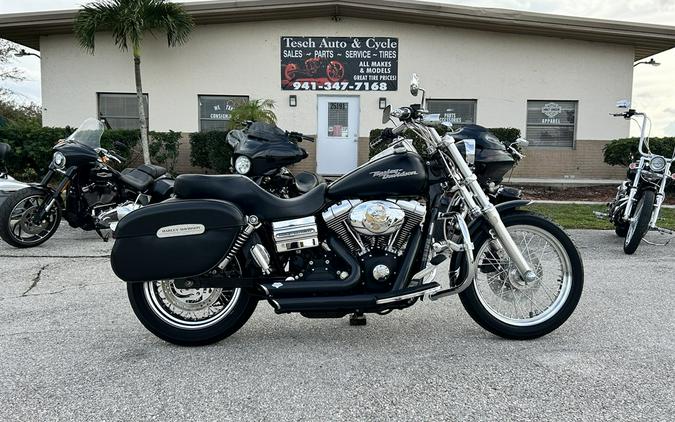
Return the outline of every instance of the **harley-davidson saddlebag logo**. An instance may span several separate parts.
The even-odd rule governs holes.
[[[392,178],[396,178],[410,176],[419,174],[415,170],[411,171],[405,171],[399,168],[400,169],[390,169],[383,171],[375,171],[369,173],[375,178],[388,179]]]
[[[205,226],[201,224],[180,224],[178,225],[166,226],[159,229],[155,235],[159,238],[163,238],[185,236],[196,235],[205,233]]]

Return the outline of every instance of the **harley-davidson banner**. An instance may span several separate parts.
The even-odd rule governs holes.
[[[388,91],[397,90],[398,64],[398,39],[387,37],[314,37],[286,36],[281,38],[281,86],[283,90],[368,91]]]

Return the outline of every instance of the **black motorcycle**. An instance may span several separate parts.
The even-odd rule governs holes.
[[[176,178],[175,199],[136,210],[120,221],[111,255],[112,269],[127,285],[129,299],[136,316],[152,333],[170,342],[186,345],[210,344],[234,333],[248,320],[260,300],[266,300],[278,314],[297,313],[309,318],[339,318],[348,314],[387,313],[456,293],[471,317],[484,328],[505,338],[528,339],[544,335],[562,325],[575,309],[581,295],[584,276],[581,258],[573,243],[561,228],[543,217],[523,210],[528,201],[513,201],[494,206],[479,185],[451,135],[442,136],[426,123],[423,102],[390,112],[401,123],[392,132],[397,135],[410,128],[422,136],[430,155],[423,160],[410,141],[396,137],[384,153],[329,185],[323,183],[298,198],[285,199],[272,195],[242,175],[183,175]],[[468,225],[462,216],[447,215],[457,232],[451,241],[434,239],[433,226],[438,223],[440,198],[459,192],[474,218]],[[433,281],[436,268],[449,257],[450,277],[439,282]],[[419,92],[416,76],[410,86],[414,96]]]
[[[262,188],[277,196],[284,198],[289,198],[298,196],[309,191],[324,180],[313,172],[302,171],[294,174],[285,167],[299,162],[308,157],[307,151],[298,145],[302,140],[314,142],[314,138],[295,132],[288,132],[266,122],[245,122],[245,127],[240,130],[232,130],[228,133],[227,142],[233,148],[232,165],[233,172],[249,177]]]
[[[106,241],[109,234],[110,225],[127,213],[144,205],[165,200],[173,194],[173,179],[165,176],[166,169],[155,165],[145,165],[119,172],[109,165],[110,161],[121,163],[123,158],[111,151],[101,148],[100,141],[104,128],[101,122],[93,118],[85,120],[81,126],[65,140],[59,142],[54,148],[53,158],[48,171],[40,183],[33,184],[12,194],[0,205],[0,237],[10,245],[22,248],[32,247],[42,244],[55,233],[63,216],[70,226],[87,230],[95,230]],[[50,184],[58,174],[63,176],[55,188]]]

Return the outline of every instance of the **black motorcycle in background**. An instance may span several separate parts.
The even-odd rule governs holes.
[[[295,132],[285,131],[274,125],[261,122],[253,122],[249,121],[244,124],[244,128],[230,131],[227,136],[227,142],[233,148],[232,165],[232,172],[249,177],[257,184],[267,191],[281,198],[290,198],[298,196],[309,191],[324,180],[313,172],[301,171],[294,175],[286,166],[298,163],[308,156],[306,150],[298,145],[302,140],[314,142],[314,138]]]
[[[34,247],[47,241],[56,231],[63,216],[70,226],[87,230],[95,230],[105,241],[109,235],[108,229],[127,213],[149,203],[161,202],[173,194],[173,179],[165,176],[166,169],[155,165],[144,165],[119,172],[109,165],[110,162],[122,163],[122,157],[101,147],[100,141],[104,128],[100,121],[91,118],[84,121],[80,127],[66,139],[59,142],[54,148],[53,158],[47,173],[40,182],[15,192],[0,205],[0,237],[10,245],[21,248]],[[58,175],[64,176],[54,188],[51,184]]]

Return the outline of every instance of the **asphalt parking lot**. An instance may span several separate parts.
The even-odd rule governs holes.
[[[464,312],[456,296],[383,316],[369,316],[366,327],[350,327],[347,320],[311,320],[293,315],[276,316],[268,305],[262,302],[251,319],[237,334],[213,346],[186,349],[162,342],[140,326],[127,303],[125,286],[113,275],[106,257],[112,245],[101,242],[95,235],[62,227],[54,238],[41,247],[21,251],[0,243],[0,420],[391,420],[672,420],[675,410],[675,302],[674,298],[675,246],[659,247],[643,244],[634,256],[626,257],[612,231],[571,231],[586,263],[586,289],[576,313],[557,331],[537,341],[519,342],[502,340],[482,330]]]

